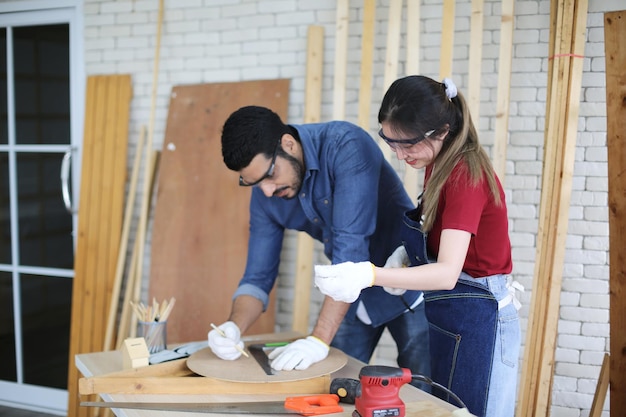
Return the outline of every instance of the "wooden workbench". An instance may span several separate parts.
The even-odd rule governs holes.
[[[201,402],[270,401],[285,400],[285,394],[240,394],[236,395],[228,394],[101,394],[103,401],[186,402]],[[414,411],[423,417],[448,417],[452,416],[451,412],[457,408],[408,384],[401,387],[400,396],[407,406],[407,415],[414,415]],[[122,370],[122,351],[109,351],[76,355],[75,363],[79,371],[86,377],[105,375]],[[116,416],[121,417],[190,417],[206,415],[200,413],[156,411],[124,409],[114,409]],[[343,377],[357,378],[363,363],[349,357],[346,366],[331,374],[331,378]],[[355,405],[343,404],[344,413],[327,414],[329,416],[351,416]],[[249,416],[252,414],[229,414],[233,416]]]

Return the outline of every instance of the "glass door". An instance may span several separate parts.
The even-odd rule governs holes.
[[[76,79],[72,69],[71,37],[74,9],[54,9],[0,14],[0,356],[4,360],[0,370],[0,403],[19,408],[27,408],[63,414],[67,411],[67,385],[72,284],[74,259],[74,233],[76,221],[72,206],[64,203],[63,194],[70,198],[76,182],[71,175],[71,165],[78,163],[65,155],[77,154],[76,125],[73,121],[72,85]],[[63,187],[62,175],[68,181]],[[66,169],[65,176],[61,174],[63,165]]]

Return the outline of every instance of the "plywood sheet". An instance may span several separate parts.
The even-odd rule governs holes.
[[[262,383],[296,381],[315,378],[320,376],[329,375],[345,366],[347,362],[346,354],[335,348],[331,348],[328,357],[322,361],[315,363],[305,370],[287,371],[277,371],[275,375],[267,375],[251,354],[250,357],[240,356],[236,361],[224,361],[215,356],[210,348],[206,348],[191,355],[187,361],[188,368],[197,374],[216,379],[235,382]]]
[[[238,175],[226,168],[222,159],[220,138],[223,124],[232,112],[245,105],[260,105],[273,109],[286,122],[288,103],[289,79],[255,81],[177,86],[172,91],[159,173],[150,258],[149,300],[154,297],[159,301],[175,297],[177,302],[168,321],[168,343],[186,342],[205,339],[212,322],[219,324],[227,319],[231,306],[231,298],[244,271],[247,254],[250,189],[238,187]],[[272,296],[270,306],[248,333],[271,333],[274,329],[274,300]]]

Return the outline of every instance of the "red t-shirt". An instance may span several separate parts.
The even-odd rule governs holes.
[[[504,190],[496,177],[501,198],[501,206],[496,206],[491,194],[487,180],[483,177],[475,186],[471,184],[470,173],[462,159],[454,169],[441,191],[436,219],[429,234],[427,242],[429,253],[437,257],[439,250],[441,232],[445,229],[453,229],[466,231],[472,234],[465,262],[462,270],[474,278],[484,277],[496,274],[509,274],[512,270],[511,248],[508,231],[508,221]],[[432,166],[426,167],[424,187],[426,187],[432,172]]]

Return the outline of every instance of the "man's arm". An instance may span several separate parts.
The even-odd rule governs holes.
[[[239,295],[233,302],[231,312],[229,317],[229,321],[233,321],[239,328],[242,334],[245,333],[248,328],[252,326],[255,321],[256,321],[263,311],[263,303],[257,298],[247,295]]]
[[[350,306],[350,304],[342,302],[336,301],[329,297],[325,297],[324,301],[315,326],[311,334],[329,345],[336,333],[344,317]]]

